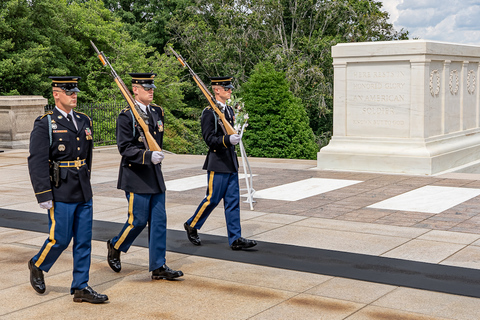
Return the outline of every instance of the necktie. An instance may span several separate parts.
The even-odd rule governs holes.
[[[74,122],[71,114],[67,114],[67,117],[68,121],[72,122],[75,128],[76,130],[77,128],[76,123]]]

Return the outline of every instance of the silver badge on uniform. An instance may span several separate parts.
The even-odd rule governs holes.
[[[143,140],[141,136],[138,138],[139,143],[140,142],[143,142]]]
[[[56,123],[52,123],[51,127],[52,125],[52,129],[55,129],[53,130],[57,129],[57,124]]]
[[[62,152],[65,151],[65,145],[61,144],[58,146],[58,150]]]

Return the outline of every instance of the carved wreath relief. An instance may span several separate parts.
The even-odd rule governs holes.
[[[452,95],[456,95],[458,93],[459,87],[459,78],[458,71],[456,70],[451,70],[450,73],[449,83],[450,91]]]
[[[470,70],[467,75],[467,90],[469,94],[474,94],[476,86],[476,77],[475,72],[476,71]]]
[[[440,75],[438,71],[439,70],[433,70],[430,75],[430,84],[429,86],[431,95],[434,97],[438,95],[440,91]]]

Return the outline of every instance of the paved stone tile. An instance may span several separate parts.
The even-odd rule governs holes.
[[[280,317],[284,319],[307,319],[330,320],[344,319],[364,306],[363,304],[355,303],[347,301],[327,298],[306,294],[300,294],[255,316],[249,319],[256,320],[263,320],[272,319],[276,320]]]
[[[391,214],[391,211],[387,210],[377,209],[364,208],[358,210],[352,211],[336,217],[335,219],[339,220],[343,220],[363,222],[367,222],[371,223],[375,221]]]
[[[305,292],[305,293],[327,297],[346,300],[359,303],[369,304],[392,291],[398,287],[388,285],[342,278],[337,277],[329,280]]]
[[[397,320],[451,320],[451,318],[446,318],[435,316],[422,315],[421,313],[406,312],[389,308],[385,308],[373,306],[367,306],[350,316],[344,319],[347,320]]]
[[[186,274],[199,276],[209,278],[213,276],[218,279],[222,280],[274,289],[301,293],[313,288],[333,278],[332,277],[323,275],[306,273],[282,269],[275,269],[262,266],[250,265],[201,257],[192,256],[182,260],[181,270]]]
[[[480,239],[480,235],[461,233],[453,232],[437,230],[432,230],[419,236],[417,239],[422,240],[426,240],[443,242],[460,244],[469,245],[475,242]]]
[[[357,253],[369,254],[374,255],[379,255],[401,245],[410,239],[405,238],[361,233],[357,233],[349,231],[340,231],[325,229],[319,232],[317,228],[287,225],[261,234],[253,237],[253,239],[272,242],[278,242],[278,239],[282,239],[282,243],[317,248]]]
[[[442,179],[440,180],[432,183],[429,185],[436,186],[442,186],[459,187],[463,187],[471,183],[471,181],[462,179]],[[470,187],[472,186],[467,186]]]
[[[412,226],[414,227],[425,228],[429,229],[442,230],[454,230],[451,228],[454,228],[458,223],[459,222],[451,221],[441,221],[430,219],[426,219]]]
[[[400,226],[412,226],[433,216],[434,215],[429,213],[415,212],[395,211],[389,215],[381,218],[375,221],[375,223],[386,224],[390,224]]]
[[[441,262],[441,264],[462,267],[467,268],[480,269],[480,246],[469,246],[457,252],[451,256]]]
[[[395,309],[437,317],[450,319],[463,320],[468,320],[477,319],[480,312],[480,305],[477,298],[473,298],[454,295],[407,288],[397,288],[396,290],[372,303],[372,305],[387,308]]]
[[[449,231],[462,232],[469,233],[480,234],[480,223],[474,222],[469,221],[471,220],[467,220],[467,221],[460,223],[453,227],[449,229]]]
[[[385,257],[424,262],[433,263],[439,263],[450,256],[464,248],[466,245],[441,242],[437,241],[417,240],[412,240],[393,249],[381,255],[381,256]]]
[[[359,233],[363,233],[379,235],[400,237],[410,239],[417,237],[428,232],[428,229],[398,227],[396,226],[380,225],[359,222],[341,221],[329,219],[311,218],[303,220],[291,224],[291,226],[300,226],[309,227],[317,229],[324,229]]]

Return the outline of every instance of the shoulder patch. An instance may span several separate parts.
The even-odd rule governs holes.
[[[45,115],[40,116],[40,119],[42,119],[48,115],[54,114],[53,113],[53,111],[49,111],[44,114]]]

